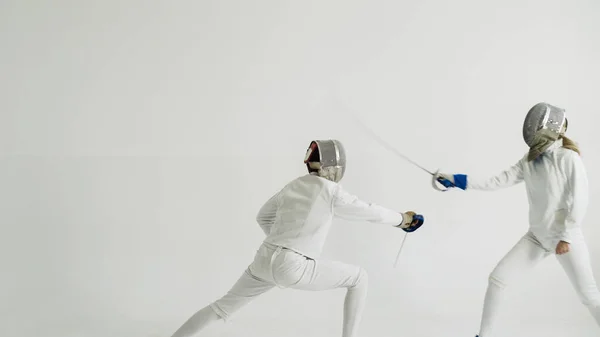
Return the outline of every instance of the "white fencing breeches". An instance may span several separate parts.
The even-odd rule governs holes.
[[[343,337],[356,337],[358,327],[366,299],[368,283],[367,273],[360,267],[333,261],[313,260],[290,250],[275,247],[268,244],[263,244],[256,253],[254,261],[241,276],[226,295],[202,309],[189,319],[172,337],[191,337],[209,324],[219,319],[227,320],[233,314],[260,295],[276,287],[315,291],[329,290],[340,288],[347,288],[344,307]]]
[[[535,267],[542,260],[555,252],[545,249],[532,233],[527,233],[518,242],[501,260],[489,277],[489,284],[485,297],[479,337],[491,337],[493,328],[502,297],[503,291],[508,284],[516,280]],[[596,321],[600,326],[600,292],[597,287],[593,274],[588,249],[583,236],[580,231],[573,239],[568,253],[561,255],[556,255],[557,259],[565,271],[583,304],[587,306]]]

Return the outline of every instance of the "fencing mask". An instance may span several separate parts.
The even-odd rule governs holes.
[[[563,135],[566,131],[568,123],[566,117],[565,110],[546,103],[538,103],[530,109],[525,119],[523,127],[523,137],[525,142],[530,148],[528,156],[529,161],[534,160]]]
[[[310,144],[303,162],[307,165],[309,173],[315,173],[324,178],[338,183],[342,178],[345,172],[346,160],[346,156],[345,149],[339,140],[313,140]]]

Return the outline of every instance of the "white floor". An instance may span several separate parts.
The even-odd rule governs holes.
[[[144,321],[126,321],[116,318],[112,320],[91,320],[81,319],[59,323],[53,322],[21,322],[21,328],[17,329],[17,322],[12,322],[0,329],[2,337],[169,337],[178,322]],[[329,319],[304,319],[293,314],[287,316],[283,309],[278,317],[260,317],[250,310],[226,324],[217,323],[197,336],[200,337],[340,337],[340,318],[336,313]],[[420,314],[415,316],[395,317],[391,315],[383,317],[366,316],[361,327],[361,336],[368,337],[474,337],[476,332],[476,322],[466,322],[451,316],[443,317],[430,317]],[[533,319],[524,317],[522,320],[503,321],[496,337],[599,337],[600,330],[588,316],[576,319],[537,318]]]
[[[450,319],[419,317],[396,318],[392,317],[382,317],[378,318],[370,318],[363,323],[360,334],[365,337],[466,337],[474,337],[477,332],[475,325]],[[239,324],[231,324],[214,326],[202,336],[227,337],[335,337],[342,335],[339,326],[334,322],[312,322],[308,324],[299,318],[295,321],[280,319],[274,319],[257,324],[245,319],[240,319]],[[541,337],[599,337],[600,330],[591,320],[572,321],[539,321],[530,322],[518,321],[506,322],[498,332],[497,337],[518,337],[522,336]],[[159,337],[159,335],[150,335],[147,337]]]

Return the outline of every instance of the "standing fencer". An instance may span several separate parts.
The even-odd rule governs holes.
[[[501,260],[489,276],[489,282],[484,301],[479,337],[490,337],[493,331],[494,324],[502,299],[503,290],[510,284],[529,271],[547,256],[554,253],[580,298],[600,326],[600,296],[593,273],[588,250],[581,227],[588,204],[588,184],[587,175],[577,145],[564,135],[567,129],[568,123],[564,110],[546,103],[538,103],[529,110],[523,125],[523,137],[529,148],[528,153],[512,167],[489,179],[475,179],[463,174],[441,174],[436,177],[441,184],[447,187],[457,187],[463,190],[494,190],[515,185],[524,181],[529,202],[529,230]]]
[[[350,220],[393,225],[409,233],[417,230],[423,223],[423,217],[413,212],[400,213],[372,203],[367,203],[348,193],[338,183],[343,177],[346,167],[346,154],[341,142],[334,140],[317,140],[311,142],[304,160],[309,173],[290,182],[264,204],[258,213],[256,220],[266,235],[252,262],[226,295],[197,312],[174,333],[173,337],[192,336],[211,323],[221,319],[226,320],[233,314],[257,297],[275,287],[319,291],[341,288],[347,288],[343,311],[343,337],[355,337],[367,295],[367,273],[361,267],[338,262],[319,259],[334,216]]]

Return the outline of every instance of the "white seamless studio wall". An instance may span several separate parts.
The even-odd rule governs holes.
[[[390,227],[335,221],[323,257],[361,265],[370,273],[369,297],[361,330],[364,336],[475,336],[488,276],[495,264],[527,229],[527,201],[523,185],[494,193],[453,191],[442,193],[432,190],[428,175],[379,146],[347,115],[351,111],[397,149],[431,170],[482,175],[496,174],[518,160],[527,151],[520,132],[525,113],[535,102],[546,101],[569,110],[569,135],[580,144],[590,180],[590,205],[584,226],[596,274],[600,278],[599,179],[597,92],[600,75],[600,5],[592,1],[505,1],[492,4],[474,0],[446,1],[126,1],[3,1],[0,5],[0,261],[0,335],[8,337],[168,336],[194,312],[224,294],[250,262],[264,235],[254,220],[259,207],[277,188],[306,171],[301,161],[311,139],[336,138],[344,142],[348,153],[348,168],[342,184],[361,198],[402,211],[417,210],[427,217],[423,228],[408,238],[397,268],[392,265],[404,232]],[[508,291],[501,317],[504,337],[535,330],[539,336],[598,336],[595,323],[572,289],[558,263],[552,257]],[[311,293],[277,289],[264,295],[237,314],[231,323],[210,327],[217,336],[336,336],[341,328],[342,292]]]

